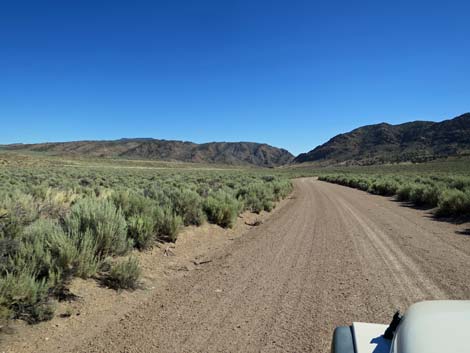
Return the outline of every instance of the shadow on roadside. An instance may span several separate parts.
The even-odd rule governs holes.
[[[394,202],[399,204],[400,206],[415,209],[425,211],[430,211],[434,209],[435,208],[430,206],[424,205],[417,205],[411,202],[406,201],[402,201],[398,200],[394,197],[391,197],[390,200]]]
[[[470,223],[470,217],[468,216],[450,217],[438,216],[431,214],[430,217],[434,220],[440,222],[453,223],[451,224],[457,225],[461,225],[463,224]]]
[[[470,223],[470,216],[448,217],[435,215],[433,211],[437,208],[424,205],[416,205],[411,202],[406,202],[398,200],[395,198],[390,198],[390,200],[394,202],[399,204],[400,206],[414,209],[424,211],[427,213],[423,216],[437,222],[441,222],[450,223],[456,225],[461,225],[466,223]],[[462,235],[470,236],[470,228],[465,230],[459,230],[454,233]]]

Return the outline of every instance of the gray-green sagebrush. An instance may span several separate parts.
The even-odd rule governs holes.
[[[290,179],[277,175],[270,175],[266,172],[226,170],[217,171],[132,169],[54,166],[46,168],[14,166],[0,169],[0,322],[16,317],[33,323],[52,318],[54,309],[50,300],[65,290],[70,279],[77,276],[84,278],[95,276],[113,288],[136,288],[140,271],[136,259],[115,262],[110,266],[106,266],[108,259],[118,256],[125,256],[134,248],[141,250],[150,247],[156,241],[176,241],[179,230],[184,225],[199,225],[206,221],[225,227],[232,227],[239,213],[245,210],[256,212],[271,210],[275,202],[287,196],[292,188]]]

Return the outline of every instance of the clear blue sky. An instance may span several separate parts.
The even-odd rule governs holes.
[[[149,137],[207,142],[212,141],[258,141],[286,148],[295,154],[307,151],[338,133],[348,131],[361,125],[385,121],[395,123],[413,120],[442,120],[470,110],[470,1],[342,1],[250,0],[86,1],[28,1],[1,1],[0,10],[0,143],[108,139],[127,137]]]

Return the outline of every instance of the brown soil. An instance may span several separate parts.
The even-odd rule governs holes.
[[[73,303],[74,313],[70,318],[55,318],[52,322],[34,326],[21,327],[1,343],[5,352],[328,352],[333,327],[357,321],[387,322],[396,308],[405,309],[411,303],[426,299],[470,299],[470,279],[468,275],[470,260],[470,237],[460,234],[467,226],[434,221],[428,213],[405,207],[384,197],[370,195],[357,190],[306,178],[296,180],[294,195],[258,226],[249,227],[255,220],[253,215],[245,215],[230,234],[212,226],[188,230],[173,250],[175,256],[164,257],[160,248],[141,256],[145,270],[145,290],[118,293],[102,288],[89,281],[75,281],[71,290],[83,298]]]

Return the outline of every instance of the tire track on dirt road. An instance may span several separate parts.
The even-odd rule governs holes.
[[[81,340],[79,333],[75,341],[65,343],[60,352],[309,352],[328,352],[334,326],[348,324],[354,321],[388,322],[396,308],[406,309],[408,305],[417,300],[446,298],[457,299],[470,298],[470,279],[467,274],[470,261],[470,238],[456,234],[457,225],[432,221],[424,212],[404,207],[385,198],[309,178],[294,180],[295,187],[292,199],[266,222],[237,239],[211,262],[162,288],[124,317],[111,320],[106,327]]]

